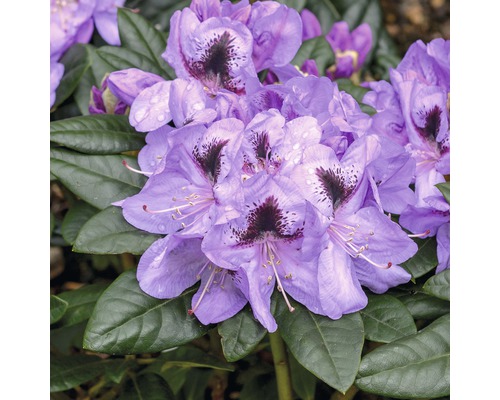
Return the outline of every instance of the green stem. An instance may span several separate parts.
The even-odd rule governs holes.
[[[278,330],[273,333],[269,333],[269,339],[275,368],[279,400],[293,400],[291,378],[287,355],[285,344]]]

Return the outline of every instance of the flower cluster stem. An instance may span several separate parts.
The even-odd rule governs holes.
[[[293,400],[292,386],[291,377],[285,343],[281,337],[279,330],[273,333],[269,333],[269,339],[275,368],[279,400]]]

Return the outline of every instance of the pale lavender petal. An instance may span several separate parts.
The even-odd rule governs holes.
[[[438,265],[436,269],[436,274],[450,268],[450,223],[446,223],[438,228],[436,237],[437,241],[437,249]]]
[[[142,290],[151,296],[162,299],[175,297],[179,295],[186,289],[195,284],[198,280],[197,274],[208,261],[200,249],[201,243],[201,238],[187,239],[181,238],[174,235],[170,235],[154,242],[141,257],[137,269],[137,279]]]
[[[302,37],[303,41],[317,37],[322,35],[321,25],[317,17],[312,12],[307,9],[303,9],[300,14],[302,22]]]
[[[152,73],[146,72],[136,68],[132,68],[123,70],[111,72],[108,78],[108,86],[111,92],[118,98],[130,106],[138,95],[145,89],[152,86],[157,83],[165,81],[162,77]]]
[[[170,89],[172,81],[163,81],[145,89],[136,97],[131,106],[129,117],[130,124],[139,132],[147,132],[155,130],[168,123],[172,118],[169,106]]]
[[[118,30],[117,11],[118,7],[123,7],[125,0],[98,0],[93,16],[96,28],[103,39],[109,44],[119,46],[120,44],[120,39]]]
[[[50,107],[52,107],[56,99],[56,91],[59,85],[60,81],[63,76],[64,72],[64,65],[60,63],[55,62],[51,62],[50,67]]]
[[[428,207],[420,207],[408,206],[401,214],[399,220],[400,225],[415,234],[421,234],[429,231],[428,235],[423,235],[423,237],[432,236],[436,235],[438,228],[442,225],[450,221],[450,211],[441,211]]]
[[[221,9],[220,0],[192,0],[189,7],[196,15],[201,22],[211,17],[219,17],[221,14]]]
[[[394,265],[387,269],[380,269],[361,259],[355,259],[354,264],[357,277],[362,286],[365,286],[373,292],[379,294],[385,293],[390,288],[409,282],[411,278],[411,275],[401,267],[397,265]]]

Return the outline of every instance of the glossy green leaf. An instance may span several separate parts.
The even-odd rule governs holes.
[[[448,181],[449,182],[439,183],[441,184],[436,184],[436,186],[440,191],[443,195],[446,201],[450,204],[450,182]]]
[[[450,318],[449,314],[440,318],[416,334],[400,339],[392,343],[381,346],[369,353],[362,359],[356,386],[364,391],[390,397],[405,399],[411,399],[432,398],[449,395],[450,391]]]
[[[306,0],[277,0],[277,2],[287,5],[287,6],[296,10],[299,12],[303,9],[306,3]]]
[[[247,306],[233,317],[226,320],[218,325],[218,332],[222,338],[221,342],[224,355],[228,361],[233,362],[241,359],[250,353],[264,337],[268,331],[253,317],[251,309]]]
[[[139,150],[145,145],[145,134],[136,132],[129,122],[128,116],[120,115],[99,114],[101,115],[82,116],[51,122],[50,140],[53,142],[77,151],[88,154],[117,154],[128,151]]]
[[[64,300],[57,296],[51,294],[50,299],[50,324],[52,324],[60,320],[66,311],[68,307],[68,303]]]
[[[141,373],[155,373],[163,378],[167,382],[173,393],[177,395],[184,385],[189,376],[192,369],[188,367],[178,367],[172,366],[162,370],[164,364],[162,360],[158,360],[159,356],[153,364],[144,369]]]
[[[59,294],[59,297],[68,303],[68,306],[65,314],[59,322],[60,326],[70,326],[88,320],[98,299],[107,287],[109,285],[102,283],[95,283],[80,287],[79,289],[63,292]]]
[[[366,339],[373,341],[385,343],[389,343],[397,339],[416,333],[417,329],[411,314],[404,304],[400,300],[390,295],[385,294],[381,295],[368,295],[368,305],[360,312],[364,325]]]
[[[74,244],[80,230],[87,221],[93,216],[99,212],[99,210],[85,202],[81,201],[77,201],[68,211],[65,215],[61,227],[61,232],[64,239],[70,244]]]
[[[98,209],[104,209],[112,203],[126,198],[139,192],[146,180],[143,175],[131,172],[122,165],[123,159],[134,168],[138,168],[136,158],[123,155],[109,155],[103,156],[99,155],[86,155],[63,149],[51,149],[51,160],[50,165],[51,171],[70,191]]]
[[[398,298],[407,308],[410,312],[415,320],[422,319],[432,320],[442,316],[450,312],[450,302],[429,295],[423,292],[421,286],[416,286],[413,288],[399,288],[391,290],[391,294]]]
[[[351,386],[354,381],[360,360],[364,339],[363,321],[358,313],[348,314],[337,320],[315,314],[300,304],[292,302],[295,309],[293,313],[289,311],[281,295],[275,293],[274,298],[277,303],[276,313],[275,317],[281,334],[289,349],[300,364],[330,386],[344,392]]]
[[[207,333],[209,326],[204,326],[193,316],[188,315],[187,311],[191,306],[191,299],[195,289],[190,289],[181,295],[173,299],[160,300],[145,294],[140,288],[136,278],[136,271],[127,271],[119,276],[101,296],[96,305],[87,326],[83,344],[84,348],[95,351],[112,354],[132,354],[156,352],[184,344]]]
[[[173,350],[164,352],[162,355],[158,357],[158,362],[163,362],[162,371],[174,366],[177,367],[194,367],[215,369],[227,371],[234,371],[234,366],[228,363],[222,361],[218,358],[209,354],[198,348],[186,345]]]
[[[419,239],[414,239],[418,246],[418,252],[410,259],[400,265],[411,274],[413,278],[421,277],[436,267],[438,263],[437,254],[437,243],[435,237],[429,237],[431,238]]]
[[[75,44],[69,48],[60,61],[64,66],[64,74],[56,90],[56,99],[52,108],[56,108],[72,95],[75,90],[76,89],[85,73],[90,66],[90,59],[84,45],[80,44]]]
[[[123,47],[109,46],[103,46],[97,49],[97,53],[100,58],[111,67],[113,71],[131,68],[136,68],[162,76],[166,77],[166,73],[162,68],[158,67],[157,63],[137,52]]]
[[[128,223],[123,217],[121,208],[115,206],[111,206],[91,217],[88,221],[81,229],[77,237],[73,247],[73,251],[77,252],[93,254],[120,254],[124,253],[141,254],[156,240],[162,236],[149,233],[138,229]]]
[[[445,300],[450,300],[450,271],[451,270],[447,269],[438,274],[433,276],[427,280],[422,289],[426,293],[437,298]]]
[[[73,354],[75,349],[82,349],[83,335],[86,325],[86,321],[75,325],[68,326],[64,326],[59,328],[57,324],[51,326],[50,333],[50,344],[52,348],[59,352],[59,354],[64,354],[66,355]]]
[[[125,382],[122,392],[118,400],[175,400],[175,396],[166,382],[159,376],[155,374],[145,374],[141,375],[135,376]]]
[[[104,365],[100,357],[75,354],[77,355],[63,356],[50,356],[50,392],[57,392],[67,390],[96,378],[104,372]]]
[[[355,85],[350,79],[342,78],[335,81],[338,86],[340,91],[344,91],[351,95],[351,96],[355,98],[358,103],[362,103],[363,98],[366,93],[371,90],[358,85]]]
[[[290,369],[293,391],[298,395],[301,400],[315,400],[315,395],[317,380],[317,378],[300,364],[290,352],[288,358]]]
[[[327,68],[334,64],[335,60],[335,56],[330,45],[322,35],[321,36],[304,41],[298,51],[291,63],[300,67],[307,59],[311,59],[315,60],[320,76],[324,75]]]
[[[148,59],[157,66],[157,68],[163,71],[162,75],[169,79],[176,78],[171,68],[161,56],[166,48],[166,41],[162,34],[144,17],[125,8],[118,8],[118,26],[121,43],[121,47],[137,52],[143,57]]]

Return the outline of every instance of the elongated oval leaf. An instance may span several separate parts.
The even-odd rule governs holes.
[[[335,320],[322,316],[313,313],[303,306],[293,301],[295,310],[292,314],[279,294],[273,297],[277,303],[276,313],[275,317],[281,334],[289,349],[300,364],[330,386],[342,392],[346,391],[354,381],[360,361],[364,338],[363,321],[358,313],[344,315],[341,319]]]
[[[170,351],[165,352],[158,358],[158,362],[162,362],[163,364],[161,371],[163,371],[171,367],[194,367],[215,369],[229,371],[234,371],[234,366],[222,361],[218,358],[207,353],[200,349],[190,346],[182,346],[178,348]]]
[[[366,339],[378,342],[388,343],[405,336],[416,333],[417,331],[413,318],[411,314],[401,301],[390,295],[385,294],[383,295],[368,295],[368,304],[360,313],[363,320],[366,337]]]
[[[156,240],[162,236],[149,233],[138,229],[128,223],[123,217],[120,207],[110,206],[92,217],[81,229],[76,239],[72,251],[93,254],[120,254],[124,253],[141,254]]]
[[[438,319],[418,333],[398,340],[392,343],[381,346],[369,353],[362,359],[356,384],[361,390],[385,396],[407,399],[420,398],[432,398],[449,395],[450,391],[450,334],[449,329],[450,319],[449,314]]]
[[[75,290],[60,293],[59,297],[68,303],[68,306],[65,314],[59,322],[60,326],[67,326],[74,325],[89,319],[93,309],[98,299],[108,285],[103,283],[96,283],[94,284],[87,285]]]
[[[170,28],[170,19],[172,15],[176,10],[180,10],[190,5],[191,1],[189,0],[150,0],[146,1],[142,0],[127,0],[127,7],[131,9],[139,9],[141,14],[156,27],[157,27],[163,32],[169,32]]]
[[[166,75],[165,71],[161,68],[155,62],[135,51],[123,47],[107,46],[102,46],[97,51],[98,56],[114,70],[119,70],[131,68],[136,68],[162,76]]]
[[[407,308],[415,320],[420,319],[425,319],[432,320],[442,316],[450,312],[450,302],[424,293],[421,286],[415,286],[415,289],[400,288],[391,290],[391,294],[398,298]]]
[[[148,59],[164,72],[162,75],[169,79],[176,78],[171,68],[161,56],[166,48],[166,40],[158,30],[146,19],[140,15],[132,12],[124,8],[118,9],[118,25],[121,42],[121,46],[128,49],[136,52]]]
[[[219,324],[218,331],[222,339],[221,341],[224,355],[227,360],[231,362],[239,360],[249,354],[265,336],[268,331],[253,317],[253,313],[248,306],[233,317],[226,320]]]
[[[103,209],[109,206],[114,202],[124,199],[139,192],[146,180],[143,175],[131,172],[122,165],[123,160],[133,167],[138,168],[136,158],[122,155],[90,156],[62,149],[51,149],[51,160],[50,165],[51,171],[70,191],[98,209]]]
[[[188,315],[187,311],[191,306],[191,299],[195,290],[191,289],[174,299],[160,300],[147,295],[140,289],[134,271],[127,271],[119,276],[101,296],[96,305],[85,332],[83,346],[87,349],[99,352],[114,354],[134,354],[155,352],[181,345],[201,336],[209,330],[209,326],[204,326],[193,316]]]
[[[128,151],[139,150],[145,145],[145,138],[144,134],[138,133],[130,124],[128,120],[128,116],[122,115],[113,115],[104,114],[77,117],[51,122],[51,127],[50,140],[71,149],[88,154],[117,154]]]
[[[61,319],[65,312],[68,307],[68,303],[64,300],[57,296],[51,294],[50,299],[50,324],[52,324],[56,322]]]
[[[436,267],[438,263],[437,254],[437,243],[435,237],[432,237],[424,239],[415,239],[418,246],[418,251],[413,257],[400,265],[404,268],[415,278],[421,277]]]
[[[65,215],[61,227],[61,232],[64,239],[70,244],[74,244],[80,230],[89,219],[100,211],[96,208],[83,201],[78,201],[71,207]]]
[[[50,361],[50,392],[57,392],[67,390],[95,378],[104,372],[104,365],[101,359],[96,356],[78,355],[75,355],[54,357],[56,356],[51,356]]]
[[[155,374],[143,374],[126,381],[121,394],[118,400],[175,400],[175,397],[167,383],[159,376]]]
[[[426,282],[423,287],[423,291],[428,294],[444,300],[450,300],[450,270],[448,269],[430,278]]]
[[[90,59],[84,45],[80,44],[75,44],[69,48],[60,61],[64,66],[64,74],[56,90],[56,99],[53,108],[57,107],[73,94],[85,73],[90,66]]]

